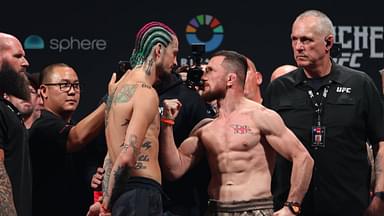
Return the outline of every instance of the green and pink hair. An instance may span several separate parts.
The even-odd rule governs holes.
[[[133,68],[138,65],[142,65],[149,55],[152,49],[155,45],[159,43],[167,47],[172,40],[172,35],[176,35],[172,29],[166,25],[160,22],[153,21],[146,24],[140,29],[136,36],[135,46],[130,59],[130,63]]]

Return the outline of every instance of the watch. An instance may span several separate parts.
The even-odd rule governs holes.
[[[290,202],[288,201],[284,203],[284,206],[287,206],[294,215],[299,215],[301,211],[301,204],[298,202]]]
[[[379,198],[383,201],[384,201],[384,191],[379,191],[381,192],[375,192],[374,195],[375,196]]]

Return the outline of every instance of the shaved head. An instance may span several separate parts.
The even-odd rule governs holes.
[[[276,79],[279,77],[284,75],[292,71],[297,69],[297,67],[292,65],[283,65],[278,67],[272,72],[271,77],[271,81],[272,81]]]

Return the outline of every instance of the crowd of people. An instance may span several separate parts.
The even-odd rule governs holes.
[[[200,215],[235,216],[239,215],[368,216],[384,216],[384,110],[381,93],[367,74],[335,63],[331,57],[331,50],[336,38],[331,19],[319,10],[307,10],[296,17],[291,28],[291,45],[296,66],[283,64],[274,71],[264,95],[259,88],[264,78],[251,59],[234,50],[220,50],[211,55],[208,62],[202,66],[201,86],[190,88],[176,71],[179,40],[175,31],[164,23],[153,21],[142,26],[137,33],[130,61],[131,68],[119,79],[113,74],[106,89],[106,94],[92,112],[77,122],[71,119],[80,101],[81,83],[74,67],[64,63],[48,64],[40,73],[30,73],[23,46],[16,37],[7,33],[0,34],[0,215],[14,216],[47,215],[97,216],[114,215],[133,215],[196,216]]]

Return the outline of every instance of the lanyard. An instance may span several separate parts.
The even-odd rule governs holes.
[[[326,85],[324,88],[320,102],[316,102],[314,94],[311,88],[307,92],[315,109],[315,111],[317,115],[317,119],[316,126],[321,126],[321,116],[324,110],[324,103],[328,95],[328,93],[330,85]]]

